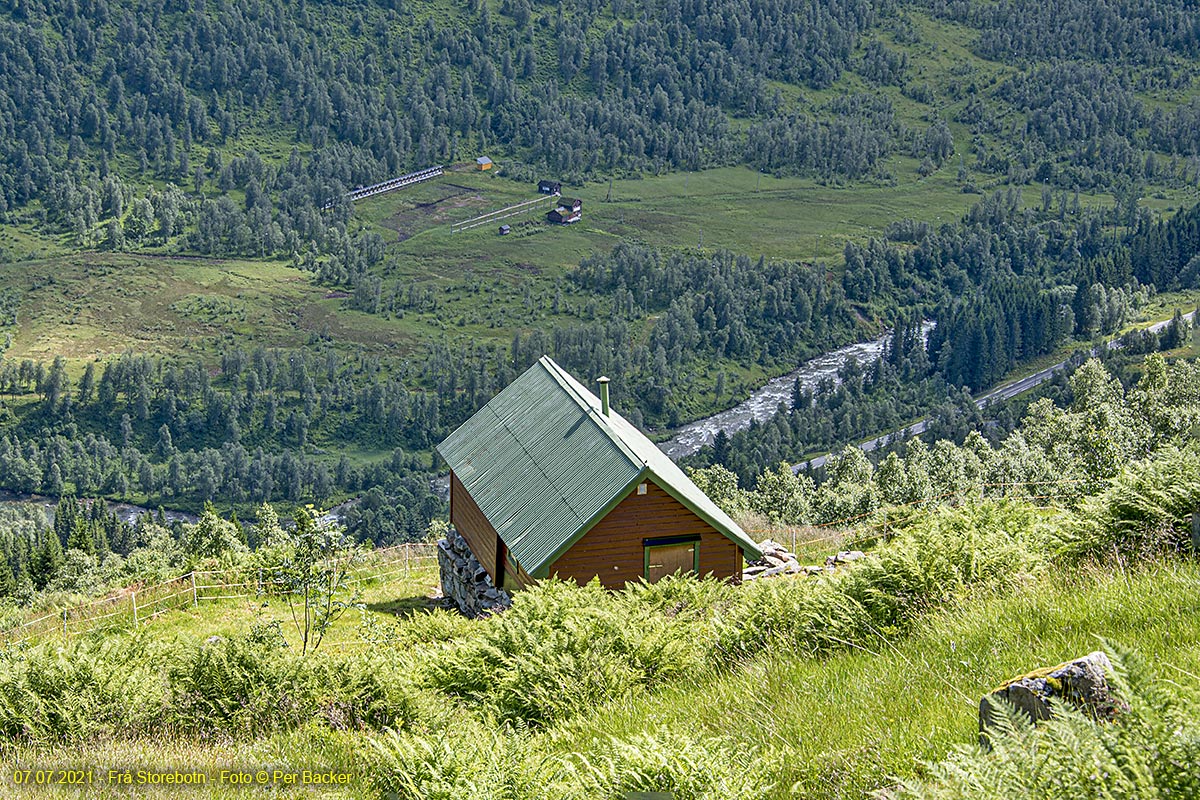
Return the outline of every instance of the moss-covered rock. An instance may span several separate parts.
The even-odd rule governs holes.
[[[1067,702],[1099,719],[1113,719],[1122,709],[1122,705],[1111,693],[1107,677],[1112,672],[1112,665],[1103,651],[1097,651],[1078,659],[1047,668],[1042,668],[1007,681],[981,699],[979,713],[980,744],[989,747],[989,738],[996,719],[1005,713],[1004,704],[1011,705],[1035,722],[1051,718],[1054,702]]]

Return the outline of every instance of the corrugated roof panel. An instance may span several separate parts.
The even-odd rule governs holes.
[[[614,411],[607,417],[601,414],[599,400],[549,358],[543,357],[442,442],[437,448],[518,562],[533,575],[582,535],[613,500],[624,494],[647,466],[667,492],[754,555],[758,552],[753,542],[648,439]]]
[[[574,401],[540,362],[508,386],[437,448],[522,567],[531,572],[544,565],[545,559],[573,536],[641,471],[641,464],[634,464],[625,452],[591,421],[587,410]]]
[[[603,416],[599,399],[567,372],[554,364],[560,379],[577,397],[578,402],[587,404],[595,414],[598,425],[609,429],[611,437],[618,440],[633,453],[633,458],[645,464],[658,479],[662,488],[745,549],[750,558],[762,556],[756,545],[728,515],[697,487],[677,465],[638,429],[610,408],[610,415]]]

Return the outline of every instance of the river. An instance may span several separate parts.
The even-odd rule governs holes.
[[[40,506],[47,515],[52,516],[54,509],[58,502],[57,498],[28,494],[21,494],[0,490],[0,505],[12,504],[17,505],[35,504]],[[127,524],[133,524],[144,514],[157,515],[157,509],[151,509],[124,503],[105,501],[110,512],[115,512],[120,519]],[[177,520],[186,523],[195,523],[198,519],[197,515],[185,512],[164,509],[164,519],[169,523]]]
[[[838,383],[840,370],[852,357],[864,366],[872,363],[880,357],[891,337],[890,332],[873,340],[852,344],[827,352],[800,365],[796,370],[768,382],[736,406],[708,417],[694,421],[675,430],[671,439],[658,445],[673,461],[691,454],[713,441],[718,431],[723,430],[729,435],[748,427],[753,419],[764,423],[775,414],[781,402],[790,407],[793,386],[797,378],[806,390],[814,390],[826,378]],[[921,328],[926,337],[934,324],[927,320]]]

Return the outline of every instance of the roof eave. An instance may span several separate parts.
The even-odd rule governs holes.
[[[547,578],[550,573],[550,569],[557,560],[568,551],[596,525],[633,492],[634,488],[650,474],[650,468],[643,466],[642,470],[593,516],[573,535],[544,559],[532,568],[523,567],[532,578],[539,579]]]
[[[748,560],[762,559],[762,553],[758,546],[739,527],[731,528],[726,523],[716,518],[694,503],[684,494],[676,490],[670,481],[660,476],[648,467],[647,472],[654,478],[656,483],[661,489],[694,514],[713,528],[740,547]]]

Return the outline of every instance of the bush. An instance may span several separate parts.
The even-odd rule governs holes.
[[[633,792],[668,792],[677,800],[722,800],[730,797],[761,797],[772,787],[762,784],[754,750],[739,748],[723,736],[695,739],[664,730],[636,735],[595,740],[587,755],[574,753],[564,757],[549,756],[538,750],[535,740],[521,732],[477,724],[450,740],[402,735],[390,731],[372,743],[375,754],[373,769],[375,788],[385,797],[431,800],[455,800],[466,797],[485,797],[496,800],[621,800]]]
[[[1147,556],[1184,547],[1190,536],[1192,514],[1200,509],[1200,453],[1193,446],[1183,449],[1168,447],[1157,453],[1153,459],[1127,466],[1114,478],[1110,486],[1100,494],[1086,499],[1077,514],[1075,523],[1064,529],[1062,547],[1066,554],[1076,557],[1105,557],[1114,553],[1135,556]]]
[[[425,680],[432,686],[507,721],[538,724],[565,717],[604,702],[653,687],[701,666],[702,651],[683,620],[675,624],[669,616],[637,603],[630,595],[609,593],[595,581],[583,587],[550,580],[516,595],[511,610],[481,622],[477,635],[446,643],[426,660]]]
[[[294,727],[314,717],[339,730],[386,726],[401,727],[412,723],[420,714],[415,689],[395,659],[371,653],[341,658],[311,654],[307,657],[267,642],[248,637],[214,638],[189,651],[170,671],[170,680],[179,726],[201,732],[215,729],[238,735],[252,735]]]
[[[965,509],[938,509],[863,559],[816,580],[760,580],[742,588],[733,607],[717,616],[716,659],[723,661],[748,657],[782,644],[812,655],[904,630],[918,614],[976,586],[993,586],[1014,582],[1039,569],[1052,540],[1044,514],[1030,507],[1011,503],[982,502]]]
[[[16,647],[0,651],[0,733],[7,739],[38,743],[59,740],[83,740],[99,735],[145,731],[156,725],[170,707],[168,688],[153,663],[158,654],[149,651],[138,637],[119,636],[96,640],[79,640],[68,645],[48,644],[28,649]]]

